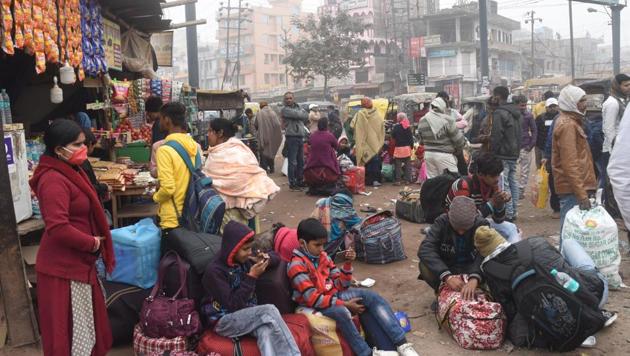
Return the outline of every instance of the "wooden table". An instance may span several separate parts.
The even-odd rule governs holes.
[[[119,228],[119,219],[128,218],[138,218],[151,217],[157,215],[158,210],[158,206],[155,202],[148,203],[122,204],[121,199],[123,197],[143,196],[145,192],[145,187],[133,186],[127,186],[125,191],[112,191],[112,212],[113,228]]]

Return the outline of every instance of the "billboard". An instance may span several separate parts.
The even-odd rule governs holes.
[[[155,50],[157,61],[158,66],[165,67],[173,67],[173,31],[165,31],[167,32],[154,33],[151,37],[151,44]]]

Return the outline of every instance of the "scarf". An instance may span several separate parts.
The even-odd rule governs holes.
[[[38,193],[36,188],[37,183],[48,170],[54,170],[60,173],[79,188],[89,198],[90,204],[90,210],[100,235],[104,237],[100,249],[107,273],[111,273],[115,266],[115,258],[112,239],[109,225],[100,201],[95,190],[84,171],[81,169],[75,170],[69,165],[56,158],[44,155],[40,158],[40,163],[35,172],[33,177],[30,182],[31,188]]]
[[[583,117],[584,113],[578,110],[577,104],[586,94],[586,92],[580,88],[572,85],[569,85],[561,91],[558,101],[560,110],[566,112],[571,112],[576,113]]]

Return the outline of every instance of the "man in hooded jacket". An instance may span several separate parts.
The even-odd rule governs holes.
[[[420,121],[418,128],[418,134],[420,142],[425,148],[425,160],[427,168],[427,175],[429,179],[443,174],[445,170],[452,172],[458,172],[458,161],[454,154],[460,152],[465,148],[467,142],[461,131],[457,128],[455,120],[446,114],[448,106],[442,97],[438,97],[431,102],[431,110]]]
[[[518,107],[508,102],[509,90],[507,87],[499,86],[494,89],[493,96],[499,101],[499,106],[493,114],[492,131],[490,139],[490,149],[493,154],[504,161],[504,190],[510,192],[512,197],[511,204],[509,202],[506,207],[506,220],[513,222],[517,219],[517,208],[519,193],[519,183],[517,177],[517,162],[520,155],[522,143],[522,115]]]
[[[561,213],[561,228],[567,213],[575,206],[579,205],[581,209],[586,210],[590,209],[589,193],[597,189],[597,184],[591,152],[584,129],[584,117],[587,105],[586,94],[581,88],[570,85],[561,90],[559,101],[560,114],[554,125],[552,143],[552,167],[555,189],[560,201]]]

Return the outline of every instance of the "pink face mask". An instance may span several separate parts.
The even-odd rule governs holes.
[[[87,146],[83,145],[82,147],[77,150],[73,151],[65,147],[62,148],[67,151],[72,153],[71,157],[66,159],[68,163],[69,163],[73,165],[81,165],[87,158]]]

